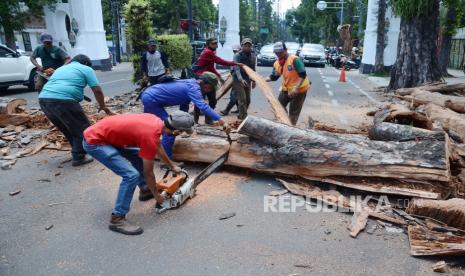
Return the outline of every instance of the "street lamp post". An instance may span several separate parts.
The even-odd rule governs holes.
[[[340,14],[340,24],[342,27],[343,23],[343,18],[344,4],[344,0],[340,0],[340,1],[335,2],[319,1],[317,4],[317,8],[322,11],[326,9],[341,9]],[[327,5],[330,4],[330,6]]]
[[[220,20],[220,26],[219,41],[223,48],[225,41],[226,43],[226,38],[227,22],[226,18],[223,16]]]

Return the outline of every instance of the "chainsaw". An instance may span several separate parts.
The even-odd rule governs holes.
[[[166,199],[161,203],[156,204],[157,213],[162,213],[167,210],[177,208],[179,207],[189,199],[194,197],[197,186],[226,162],[228,158],[229,150],[228,150],[212,163],[198,174],[195,178],[190,178],[184,170],[179,174],[172,173],[171,177],[168,177],[169,171],[166,172],[164,177],[160,183],[157,183],[157,189]]]
[[[54,70],[51,68],[49,68],[43,71],[36,71],[37,74],[42,77],[48,81],[53,73],[54,73]],[[87,96],[85,95],[83,96],[85,101],[89,102],[93,101]]]

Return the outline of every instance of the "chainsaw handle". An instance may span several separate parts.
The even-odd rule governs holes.
[[[173,177],[176,177],[177,175],[178,174],[171,169],[169,167],[167,170],[166,168],[163,178],[164,180],[167,176],[168,178],[169,173],[172,172]],[[181,169],[181,173],[183,173],[187,176],[185,177],[188,178],[188,174],[186,170],[185,169]]]

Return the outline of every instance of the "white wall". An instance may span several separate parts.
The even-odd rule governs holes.
[[[227,20],[226,41],[222,47],[218,40],[219,46],[217,50],[217,55],[224,59],[229,60],[233,60],[233,55],[232,46],[236,44],[240,44],[239,29],[239,0],[219,0],[219,20],[224,16]],[[218,22],[218,27],[220,25],[219,21]]]
[[[56,46],[61,40],[71,56],[79,54],[86,54],[93,60],[100,60],[108,58],[108,49],[106,43],[105,32],[103,26],[103,20],[101,4],[101,0],[70,0],[68,4],[58,3],[54,12],[46,8],[44,9],[47,31],[53,35]],[[66,29],[65,18],[67,14],[71,21],[74,17],[79,25],[79,30],[76,37],[76,45],[71,47]]]

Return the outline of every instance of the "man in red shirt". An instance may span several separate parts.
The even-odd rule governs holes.
[[[140,188],[139,200],[144,201],[154,197],[160,204],[164,199],[156,189],[156,180],[153,172],[156,155],[174,171],[180,173],[181,169],[168,158],[164,149],[160,144],[160,138],[162,134],[171,134],[176,135],[184,131],[192,134],[193,117],[184,111],[175,111],[163,121],[153,114],[125,114],[110,116],[98,122],[84,131],[83,146],[86,152],[122,178],[109,226],[110,230],[128,235],[139,235],[144,231],[141,227],[133,225],[126,221],[125,216],[129,211],[132,198],[136,185]]]
[[[206,46],[197,60],[192,67],[192,69],[197,76],[199,76],[205,72],[213,72],[222,82],[221,76],[215,68],[215,63],[226,66],[238,66],[242,68],[244,64],[231,61],[227,61],[222,59],[216,55],[216,50],[218,47],[218,42],[216,38],[208,38],[206,41]],[[217,101],[215,92],[211,92],[206,94],[211,108],[215,109]],[[200,114],[200,110],[198,108],[194,108],[195,120],[198,124],[198,118]],[[212,121],[206,118],[205,122],[211,125]]]

